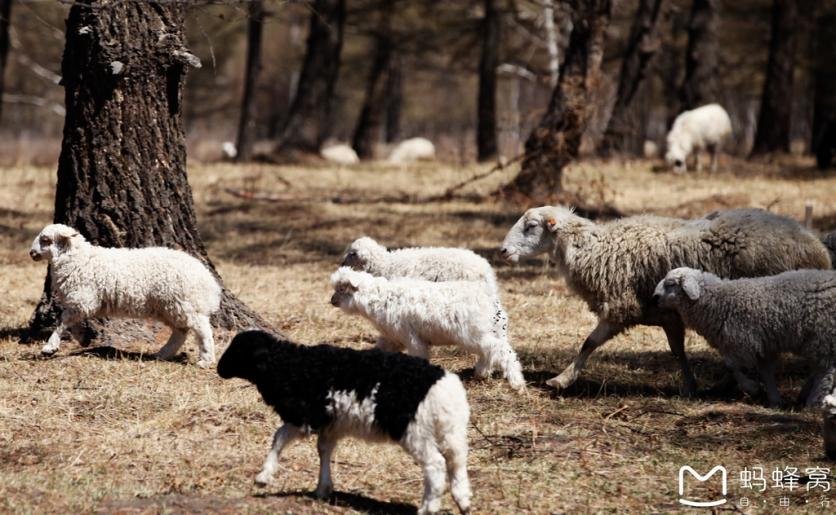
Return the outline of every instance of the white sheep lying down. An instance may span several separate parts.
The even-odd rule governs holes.
[[[102,317],[150,318],[164,323],[172,329],[171,337],[156,355],[161,359],[169,359],[174,356],[185,341],[188,331],[193,330],[198,338],[200,350],[198,365],[205,368],[214,364],[215,354],[210,316],[219,309],[222,289],[210,271],[197,259],[183,252],[167,248],[143,248],[139,249],[107,248],[92,245],[73,228],[60,224],[53,224],[45,227],[31,244],[30,255],[36,261],[46,259],[51,265],[53,297],[62,309],[59,323],[42,350],[42,354],[51,355],[59,349],[62,333],[89,318]]]
[[[384,350],[397,351],[405,349],[408,354],[429,359],[429,346],[455,345],[479,357],[474,371],[478,377],[488,377],[497,366],[514,389],[523,389],[525,384],[520,363],[507,338],[507,317],[495,292],[484,283],[471,281],[434,282],[410,278],[387,279],[342,267],[330,277],[335,290],[330,303],[348,313],[360,315],[370,320],[382,334],[376,345]]]
[[[421,160],[434,160],[436,151],[434,144],[428,139],[420,137],[405,140],[397,144],[388,157],[387,162],[395,164],[405,164],[415,162]]]
[[[814,368],[814,375],[806,388],[808,405],[822,406],[823,399],[832,389],[830,378],[825,376],[836,361],[836,272],[823,270],[807,270],[791,271],[768,277],[724,280],[713,274],[689,268],[676,268],[658,283],[654,294],[661,308],[676,310],[688,328],[692,328],[716,348],[745,384],[748,380],[738,372],[741,367],[757,369],[764,383],[770,406],[780,406],[782,402],[774,377],[776,363],[782,353],[794,353],[807,359]],[[825,383],[830,387],[824,393],[821,388]],[[740,385],[746,390],[752,385]]]
[[[723,144],[731,135],[731,122],[728,114],[723,107],[718,104],[709,104],[691,110],[685,111],[677,116],[667,137],[667,145],[666,160],[676,172],[683,172],[687,170],[687,159],[693,152],[696,162],[696,171],[700,172],[702,167],[699,153],[703,150],[708,150],[711,155],[711,171],[716,172],[718,155]]]

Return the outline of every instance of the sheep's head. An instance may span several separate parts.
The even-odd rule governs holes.
[[[387,252],[386,248],[378,243],[372,238],[364,236],[356,240],[350,245],[345,254],[340,266],[345,267],[349,267],[355,270],[368,271],[372,267],[374,262]]]
[[[507,234],[500,250],[502,257],[507,261],[515,263],[522,257],[534,256],[547,251],[554,247],[556,234],[571,225],[579,218],[569,209],[557,206],[545,206],[530,209],[517,221]]]
[[[236,377],[254,382],[260,372],[265,369],[266,360],[270,353],[271,347],[276,345],[276,339],[268,333],[261,331],[253,330],[238,333],[234,338],[218,362],[217,369],[219,376],[225,379]]]
[[[52,224],[46,226],[33,241],[29,253],[30,257],[35,261],[39,261],[43,259],[50,261],[70,250],[73,246],[85,241],[78,231],[68,226],[61,224]]]
[[[664,279],[659,282],[654,292],[653,298],[658,303],[659,307],[666,309],[672,309],[681,304],[688,301],[695,301],[700,298],[705,281],[706,274],[699,270],[688,268],[677,268],[669,272]]]
[[[348,267],[341,267],[331,275],[331,283],[334,288],[334,292],[330,301],[333,306],[346,310],[350,310],[354,295],[371,277],[368,273],[355,271]]]
[[[676,172],[683,172],[687,171],[686,159],[691,150],[678,138],[669,136],[667,140],[667,149],[665,158],[668,165]]]

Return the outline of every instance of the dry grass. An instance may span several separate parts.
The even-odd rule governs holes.
[[[420,501],[421,471],[398,448],[345,441],[338,451],[334,477],[339,494],[330,505],[305,496],[315,486],[317,461],[312,443],[296,444],[285,453],[275,486],[261,490],[252,485],[278,421],[250,387],[189,365],[148,361],[137,351],[154,351],[137,345],[133,353],[83,352],[74,344],[67,345],[56,359],[38,360],[38,349],[5,336],[0,345],[0,511],[28,512],[109,511],[149,513],[167,511],[287,512],[410,511]],[[677,469],[687,463],[704,472],[715,464],[725,464],[734,479],[743,466],[785,467],[830,466],[822,457],[817,414],[762,409],[756,400],[706,396],[694,401],[677,397],[678,371],[659,329],[638,328],[608,344],[592,358],[581,382],[563,396],[553,395],[542,382],[566,365],[595,320],[541,259],[512,268],[496,263],[511,321],[510,331],[531,384],[528,394],[517,396],[500,380],[481,382],[471,379],[473,360],[452,350],[436,350],[434,360],[466,377],[472,411],[470,468],[478,513],[555,512],[666,512],[677,508]],[[329,198],[355,199],[434,194],[480,170],[427,165],[404,169],[369,166],[345,169],[215,165],[194,167],[189,171],[202,230],[211,254],[230,288],[294,339],[304,342],[329,341],[358,348],[368,346],[375,334],[370,325],[330,307],[328,278],[348,241],[366,233],[392,245],[461,245],[490,256],[523,207],[461,201],[427,204],[372,202],[332,203]],[[805,163],[755,164],[727,162],[738,174],[676,176],[654,172],[648,162],[586,163],[571,168],[566,184],[594,200],[604,199],[627,212],[649,211],[690,217],[724,207],[762,206],[800,219],[806,203],[813,203],[817,229],[836,229],[836,181],[801,169]],[[39,296],[45,267],[29,261],[25,252],[33,235],[51,218],[54,169],[18,168],[0,170],[0,276],[7,292],[0,302],[0,328],[24,325]],[[699,381],[705,386],[718,379],[723,369],[716,355],[697,337],[689,334],[687,343]],[[226,194],[226,187],[252,187],[289,196],[281,203],[252,203]],[[803,492],[790,494],[793,511],[817,511],[822,494]],[[787,396],[799,389],[804,369],[793,361],[782,374]],[[761,512],[778,510],[778,490],[749,496]],[[491,188],[514,172],[508,170],[475,185],[475,191]],[[728,486],[731,499],[742,495],[737,481]],[[278,176],[295,184],[288,191]]]

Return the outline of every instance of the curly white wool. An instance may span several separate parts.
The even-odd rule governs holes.
[[[197,259],[183,252],[167,248],[153,248],[131,249],[98,247],[89,243],[75,229],[61,224],[53,224],[45,227],[33,241],[30,251],[31,257],[36,260],[47,259],[51,265],[53,296],[62,309],[60,322],[41,351],[45,354],[54,354],[59,348],[62,333],[89,318],[100,317],[150,318],[165,323],[173,330],[170,338],[157,354],[162,359],[172,358],[183,344],[190,329],[195,332],[199,340],[200,354],[198,366],[209,367],[214,363],[215,357],[210,315],[219,309],[222,289],[210,271]]]
[[[687,170],[687,158],[693,153],[695,157],[697,172],[701,171],[700,151],[707,150],[711,153],[711,171],[715,172],[717,168],[717,157],[723,144],[731,135],[732,128],[730,119],[724,108],[718,104],[709,104],[682,113],[677,116],[671,129],[667,136],[667,144],[666,161],[678,172],[683,172]]]

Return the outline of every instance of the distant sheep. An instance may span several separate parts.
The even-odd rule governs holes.
[[[404,164],[422,160],[434,160],[436,152],[434,144],[426,138],[417,137],[405,140],[396,145],[388,157],[387,162],[394,164]]]
[[[832,390],[831,393],[824,398],[822,414],[823,418],[823,434],[824,448],[827,455],[831,460],[836,460],[836,390]],[[831,378],[836,374],[836,369],[831,369]]]
[[[770,406],[781,406],[782,402],[774,377],[775,367],[781,353],[793,353],[803,357],[814,367],[813,379],[810,384],[808,404],[818,403],[820,408],[822,383],[827,372],[836,362],[836,272],[820,270],[789,271],[774,276],[731,280],[723,280],[713,274],[689,268],[678,268],[671,271],[657,285],[654,294],[660,308],[675,310],[681,317],[686,326],[704,337],[712,347],[716,348],[734,369],[747,368],[757,369],[763,381]]]
[[[352,165],[360,162],[359,158],[355,150],[347,144],[337,144],[324,147],[320,150],[320,154],[325,160],[342,165]]]
[[[513,388],[519,390],[525,387],[521,366],[507,338],[507,317],[494,290],[481,282],[461,281],[437,282],[408,278],[387,279],[342,267],[332,275],[331,281],[335,291],[330,302],[347,313],[360,315],[370,320],[381,333],[377,346],[386,350],[400,350],[405,348],[408,354],[428,359],[430,346],[455,345],[479,357],[474,371],[478,377],[488,377],[497,365]]]
[[[757,209],[739,209],[717,212],[693,221],[646,215],[635,216],[599,224],[574,214],[569,208],[545,206],[528,210],[511,229],[503,242],[501,253],[506,260],[517,262],[519,258],[549,252],[570,288],[581,297],[598,317],[598,325],[587,338],[574,362],[548,384],[557,388],[565,388],[574,383],[592,352],[616,335],[635,325],[660,326],[664,328],[672,353],[678,358],[682,372],[682,390],[685,395],[696,394],[696,382],[691,372],[684,349],[684,327],[678,315],[657,309],[652,299],[656,285],[671,269],[683,266],[699,267],[729,278],[763,276],[801,268],[830,268],[830,258],[822,242],[794,220]]]
[[[483,281],[496,292],[497,288],[495,274],[489,262],[484,258],[469,250],[461,248],[421,247],[390,250],[369,237],[361,237],[353,242],[347,250],[341,265],[386,278],[408,277],[436,282],[451,281]]]
[[[183,252],[167,248],[150,248],[132,249],[99,247],[91,244],[73,228],[59,224],[52,224],[45,227],[34,240],[29,253],[34,261],[45,259],[51,264],[53,298],[62,309],[59,323],[41,352],[46,355],[53,355],[59,349],[62,333],[89,318],[106,317],[150,318],[164,323],[172,329],[171,337],[156,355],[161,359],[169,359],[174,356],[185,341],[188,331],[193,330],[199,339],[200,355],[197,365],[205,368],[213,365],[215,357],[210,315],[219,309],[222,289],[209,270],[197,259]]]
[[[271,449],[256,480],[259,485],[268,485],[277,469],[280,455],[286,445],[312,432],[318,435],[317,449],[320,457],[319,481],[314,495],[326,499],[333,493],[330,465],[338,440],[348,436],[370,441],[395,441],[420,464],[425,474],[424,495],[419,514],[439,512],[449,476],[452,496],[461,511],[469,511],[471,495],[467,471],[469,407],[464,389],[458,377],[420,359],[377,349],[361,351],[325,345],[308,347],[281,340],[261,331],[248,331],[236,335],[218,363],[218,374],[223,378],[239,377],[255,384],[264,401],[276,411],[284,423],[276,432]]]
[[[666,161],[673,167],[674,171],[683,172],[687,170],[686,160],[693,152],[696,162],[696,169],[699,173],[702,168],[700,154],[701,150],[708,150],[711,155],[711,172],[717,172],[717,158],[722,146],[726,140],[730,138],[732,129],[730,119],[724,108],[718,104],[708,104],[689,111],[685,111],[677,116],[670,131],[667,136],[667,146]]]

